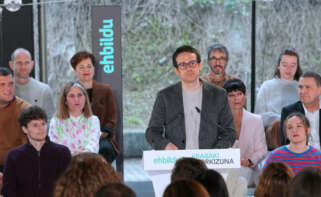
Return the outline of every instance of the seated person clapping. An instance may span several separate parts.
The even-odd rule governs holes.
[[[237,135],[237,139],[234,144],[232,148],[240,148],[241,156],[241,176],[244,176],[251,184],[256,177],[254,176],[259,174],[256,168],[257,163],[264,158],[267,152],[266,148],[266,144],[264,131],[263,122],[260,116],[249,112],[244,108],[246,101],[247,96],[246,92],[246,88],[244,84],[241,80],[237,79],[228,80],[224,85],[223,88],[227,91],[229,103],[233,115],[234,123]],[[254,177],[251,179],[252,175]]]
[[[59,101],[58,111],[57,112],[50,122],[49,133],[50,139],[55,142],[67,146],[70,150],[72,154],[76,154],[82,152],[91,152],[98,153],[99,147],[99,139],[101,134],[99,122],[99,119],[95,116],[92,113],[87,93],[84,87],[80,84],[76,82],[70,82],[65,85],[62,91]]]

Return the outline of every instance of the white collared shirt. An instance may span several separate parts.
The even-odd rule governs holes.
[[[310,112],[306,109],[304,105],[303,106],[305,112],[305,116],[307,117],[310,122],[311,132],[309,137],[308,144],[318,149],[320,149],[320,138],[319,133],[320,115],[319,110],[313,111],[315,112]],[[320,104],[320,108],[321,110],[321,106]]]

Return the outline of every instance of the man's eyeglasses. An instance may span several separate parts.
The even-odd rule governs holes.
[[[213,56],[209,58],[209,61],[216,62],[222,62],[226,61],[226,57],[221,57],[217,58],[214,56]]]
[[[192,60],[189,62],[184,62],[180,63],[177,65],[180,70],[185,70],[189,67],[191,68],[195,68],[197,67],[199,62],[196,60]]]

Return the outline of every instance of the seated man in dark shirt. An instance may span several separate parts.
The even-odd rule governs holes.
[[[19,122],[22,129],[29,141],[25,144],[12,149],[8,154],[6,158],[4,167],[3,184],[2,192],[4,196],[8,196],[12,197],[17,196],[21,197],[26,196],[44,196],[48,197],[53,196],[53,190],[56,181],[65,170],[71,159],[71,153],[67,147],[51,142],[47,135],[47,116],[43,109],[37,106],[32,106],[22,111],[19,117]]]

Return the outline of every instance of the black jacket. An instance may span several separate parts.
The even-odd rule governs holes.
[[[179,82],[160,91],[157,96],[146,133],[146,138],[153,149],[160,150],[164,149],[168,143],[172,143],[180,149],[185,149],[186,142],[184,109],[182,91],[182,84]],[[224,89],[214,86],[202,81],[203,84],[202,89],[203,93],[202,98],[202,104],[201,109],[196,109],[201,115],[199,137],[199,149],[224,148],[228,148],[232,146],[236,138],[236,133],[234,128],[233,117],[229,105],[226,92]]]
[[[55,183],[61,174],[63,173],[70,162],[71,158],[71,154],[69,150],[66,146],[61,145],[51,142],[47,136],[47,138],[45,143],[39,152],[28,142],[11,150],[8,154],[5,162],[4,171],[2,192],[4,196],[9,197],[46,197],[53,196],[53,192]]]

